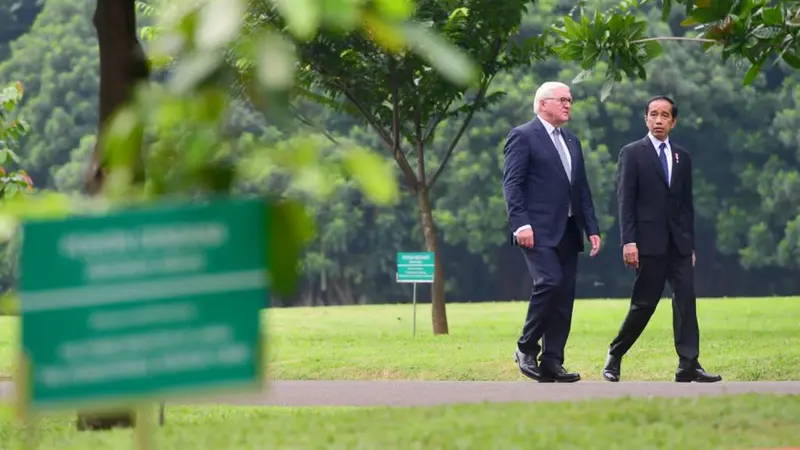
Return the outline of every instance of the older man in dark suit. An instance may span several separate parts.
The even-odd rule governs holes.
[[[668,280],[672,290],[674,344],[679,360],[674,381],[683,382],[714,382],[722,380],[719,375],[707,373],[699,363],[699,333],[694,286],[695,246],[692,167],[690,153],[670,140],[669,133],[677,123],[678,109],[673,100],[665,96],[658,96],[651,99],[645,107],[645,122],[649,130],[648,135],[623,147],[620,151],[617,172],[619,218],[624,264],[637,270],[629,310],[616,336],[611,343],[602,375],[607,381],[616,382],[620,380],[622,358],[634,344],[643,331],[655,310]]]
[[[503,176],[503,188],[509,221],[511,242],[522,249],[533,284],[526,318],[515,354],[515,360],[523,374],[539,382],[574,382],[580,380],[580,374],[567,372],[564,367],[564,350],[571,327],[578,257],[584,246],[581,236],[584,232],[591,243],[591,256],[595,256],[599,250],[601,241],[590,188],[587,180],[581,144],[577,137],[561,127],[569,120],[573,99],[568,86],[558,82],[546,82],[537,91],[532,105],[536,118],[511,130],[504,146],[505,166]]]

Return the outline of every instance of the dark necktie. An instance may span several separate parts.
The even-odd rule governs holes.
[[[664,173],[666,178],[668,186],[670,181],[669,176],[668,166],[666,154],[665,152],[666,144],[662,142],[659,147],[660,151],[659,150],[659,155]]]

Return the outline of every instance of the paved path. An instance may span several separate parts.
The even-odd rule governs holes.
[[[408,381],[271,381],[262,394],[232,395],[177,402],[184,404],[209,404],[313,406],[425,406],[456,403],[566,401],[606,398],[633,397],[688,397],[753,393],[770,393],[800,395],[800,381],[782,382],[724,382],[709,384],[662,382],[639,382],[633,381],[614,383],[599,381],[582,381],[572,384],[541,384],[533,382]],[[11,400],[12,386],[10,382],[0,382],[0,401]]]

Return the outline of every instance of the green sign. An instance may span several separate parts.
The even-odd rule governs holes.
[[[23,224],[20,289],[22,340],[27,370],[28,400],[32,408],[72,407],[78,404],[118,404],[147,399],[160,401],[169,396],[194,393],[214,388],[262,389],[262,370],[260,311],[268,302],[266,267],[268,207],[262,200],[228,199],[194,204],[148,206],[100,216],[81,216],[62,220],[30,221]]]
[[[397,264],[396,281],[399,283],[433,283],[434,279],[435,260],[433,252],[427,252],[403,253],[397,253]]]

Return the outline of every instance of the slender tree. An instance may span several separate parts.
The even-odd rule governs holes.
[[[445,302],[445,276],[440,254],[439,233],[435,222],[432,191],[448,164],[475,113],[488,108],[503,96],[504,92],[489,93],[491,84],[497,74],[524,66],[549,54],[541,37],[525,40],[515,39],[521,20],[533,0],[462,0],[451,2],[436,0],[419,0],[413,7],[411,17],[422,26],[403,25],[405,41],[415,52],[405,51],[399,36],[367,20],[365,29],[333,36],[319,35],[309,39],[295,38],[301,69],[299,76],[308,97],[350,114],[373,129],[401,172],[404,184],[417,201],[420,225],[426,249],[436,254],[435,277],[432,287],[432,323],[434,335],[449,333]],[[473,83],[466,85],[453,83],[449,71],[462,66],[459,55],[444,51],[436,41],[425,39],[432,31],[463,51],[478,67]],[[270,2],[263,2],[251,16],[254,27],[285,28],[285,23]],[[442,123],[456,123],[455,132],[441,147],[442,153],[432,154],[434,141]],[[436,64],[446,70],[431,70]],[[402,9],[405,2],[395,2]]]

